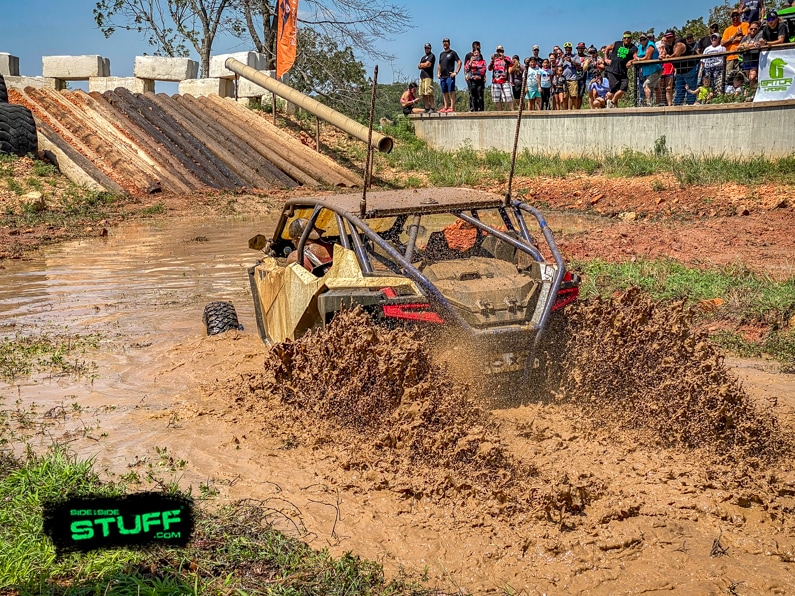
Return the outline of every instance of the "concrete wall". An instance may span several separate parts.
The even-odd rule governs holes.
[[[795,100],[774,102],[659,108],[642,108],[565,112],[524,112],[519,141],[519,151],[525,148],[535,153],[559,153],[563,155],[600,154],[620,152],[626,148],[645,152],[653,150],[657,139],[665,135],[666,146],[674,154],[768,156],[785,156],[795,153]],[[424,114],[410,116],[417,136],[427,141],[431,147],[452,151],[468,145],[477,151],[491,148],[511,152],[516,128],[517,112],[480,112],[482,113]]]

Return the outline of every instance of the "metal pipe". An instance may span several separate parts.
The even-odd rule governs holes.
[[[320,118],[364,142],[368,143],[368,128],[360,124],[354,120],[311,98],[281,82],[233,58],[228,58],[225,62],[225,67],[240,76],[251,81]],[[377,149],[381,152],[388,153],[392,150],[394,140],[389,137],[373,131],[371,146]]]

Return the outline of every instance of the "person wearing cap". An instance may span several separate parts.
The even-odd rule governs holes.
[[[596,73],[589,84],[589,104],[591,109],[601,109],[606,107],[608,98],[612,101],[612,95],[609,90],[610,86],[606,78],[603,77],[601,73]]]
[[[583,68],[586,73],[586,87],[590,89],[589,85],[591,80],[595,77],[596,74],[601,74],[604,69],[604,64],[602,59],[598,55],[598,49],[592,45],[587,49],[588,55],[583,64]]]
[[[455,78],[460,71],[462,64],[461,60],[457,53],[450,46],[450,39],[444,38],[442,42],[444,51],[440,52],[437,69],[437,73],[443,95],[444,107],[438,111],[441,113],[449,113],[455,111],[456,96],[455,85]]]
[[[698,53],[703,54],[706,49],[711,46],[711,36],[717,33],[720,41],[719,26],[716,22],[709,25],[709,33],[700,38],[698,42]]]
[[[675,70],[674,62],[665,62],[662,66],[660,88],[665,94],[665,103],[669,106],[673,105]],[[663,34],[658,46],[658,50],[662,60],[673,57],[675,41],[675,34],[670,29]]]
[[[536,44],[532,46],[532,56],[536,58],[537,62],[537,63],[541,64],[542,63],[542,59],[540,55],[540,46]]]
[[[465,81],[466,81],[469,93],[469,112],[477,111],[474,109],[473,96],[473,89],[469,77],[466,66],[470,61],[476,48],[482,59],[481,44],[479,41],[473,41],[471,46],[472,50],[465,55],[463,65],[464,63]]]
[[[788,35],[788,26],[780,19],[776,10],[771,10],[766,17],[766,23],[762,30],[762,34],[759,43],[760,47],[765,48],[771,46],[785,43]]]
[[[696,59],[684,59],[675,61],[675,66],[677,73],[674,82],[674,98],[673,105],[677,106],[684,105],[692,105],[695,101],[695,96],[687,94],[686,88],[696,89],[698,80],[698,74],[700,66],[700,60]],[[681,58],[698,55],[696,53],[688,43],[685,37],[681,37],[675,40],[672,57]]]
[[[651,107],[653,104],[653,97],[656,97],[656,91],[658,87],[662,73],[662,65],[658,63],[641,66],[641,75],[643,79],[643,88],[645,99],[645,105]],[[645,33],[641,33],[639,39],[638,60],[659,60],[659,52],[653,41],[649,40],[649,36]]]
[[[730,13],[731,23],[724,31],[721,40],[721,45],[725,47],[727,52],[734,52],[739,46],[742,39],[748,34],[749,23],[741,21],[741,14],[739,10],[734,10]],[[728,72],[739,70],[738,58],[738,54],[734,53],[726,56],[726,67]]]
[[[620,99],[628,89],[629,83],[628,69],[637,58],[638,47],[632,42],[632,35],[631,31],[625,31],[621,40],[610,44],[606,49],[605,54],[606,72],[610,86],[610,96],[607,100],[607,107],[612,108],[617,106]]]
[[[325,230],[320,229],[315,226],[311,230],[303,248],[303,265],[307,270],[311,271],[316,267],[332,261],[333,249],[333,245],[320,239]],[[287,264],[298,262],[298,244],[306,228],[309,224],[309,220],[305,218],[296,218],[288,225],[288,234],[297,249],[293,251],[287,256]]]
[[[493,102],[497,107],[497,111],[502,111],[512,105],[513,101],[512,89],[509,79],[509,69],[512,61],[505,56],[504,48],[501,44],[496,47],[496,53],[492,55],[487,69],[492,73],[492,84],[491,89]]]
[[[742,58],[742,70],[751,88],[755,88],[757,83],[759,62],[759,50],[762,46],[763,29],[761,25],[758,21],[754,21],[749,24],[748,34],[741,40],[739,49],[743,51]]]
[[[563,66],[563,72],[567,87],[567,92],[566,109],[570,110],[574,109],[577,104],[578,94],[578,75],[577,66],[581,68],[582,64],[580,59],[572,54],[572,42],[564,42],[564,52],[560,59],[559,65]]]
[[[720,44],[720,36],[717,32],[711,34],[711,45],[702,51],[702,55],[707,57],[702,59],[703,73],[702,77],[705,78],[709,77],[712,86],[713,96],[723,91],[723,78],[724,74],[722,57],[708,57],[710,54],[723,53],[727,50]]]
[[[413,113],[419,113],[423,112],[423,108],[416,107],[416,104],[423,99],[416,97],[415,93],[418,87],[417,83],[412,81],[402,95],[400,99],[400,102],[402,109],[404,115],[409,115]]]
[[[434,78],[434,67],[436,60],[435,56],[432,52],[432,47],[430,43],[426,43],[424,48],[425,52],[419,63],[418,67],[420,71],[420,78],[419,93],[423,100],[424,108],[425,113],[435,112],[433,82]]]
[[[587,77],[587,72],[585,68],[585,64],[588,59],[586,52],[586,44],[583,42],[579,42],[576,47],[576,53],[574,62],[577,73],[577,80],[578,84],[577,93],[574,104],[574,109],[580,109],[582,105],[582,101],[587,89],[586,81]]]
[[[760,20],[761,15],[764,10],[764,0],[742,0],[740,4],[740,11],[742,14],[742,21],[749,23]]]

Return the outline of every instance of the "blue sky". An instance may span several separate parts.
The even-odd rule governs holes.
[[[718,4],[720,0],[669,0],[657,3],[635,3],[613,0],[588,1],[569,0],[561,6],[541,3],[503,3],[497,10],[486,0],[435,1],[431,0],[402,0],[414,22],[410,30],[388,43],[389,51],[397,56],[393,64],[381,62],[379,66],[379,81],[405,80],[417,76],[417,66],[425,42],[430,40],[437,55],[443,37],[450,37],[453,49],[464,55],[475,38],[481,41],[485,52],[491,53],[497,44],[504,45],[507,52],[528,55],[533,44],[538,43],[543,53],[549,51],[553,45],[569,41],[576,45],[580,41],[598,46],[620,39],[622,31],[654,28],[659,31],[669,26],[680,25],[689,19],[707,15],[710,8]],[[114,76],[132,76],[134,57],[153,50],[134,33],[120,32],[106,40],[93,21],[94,0],[0,0],[3,15],[0,38],[0,51],[19,56],[21,74],[32,76],[41,75],[41,55],[60,55],[100,54],[111,59],[111,71]],[[234,38],[226,37],[216,41],[213,53],[225,53],[249,49],[248,45]],[[369,75],[374,62],[364,59]]]

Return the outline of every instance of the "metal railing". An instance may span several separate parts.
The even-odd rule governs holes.
[[[795,42],[765,47],[708,54],[699,54],[654,60],[639,60],[634,62],[632,66],[634,72],[632,93],[634,105],[639,107],[644,96],[643,84],[646,78],[641,73],[643,66],[672,64],[676,72],[673,76],[674,92],[673,100],[669,105],[692,105],[695,101],[695,96],[688,93],[684,85],[689,86],[693,92],[703,76],[705,68],[705,61],[716,58],[721,60],[719,93],[724,94],[728,83],[735,73],[742,73],[747,82],[748,77],[744,71],[743,64],[749,62],[758,64],[760,53],[764,51],[776,51],[795,48]],[[653,100],[658,100],[661,92],[665,100],[665,91],[662,87],[664,79],[660,79]],[[681,87],[676,87],[676,77],[682,77]],[[714,92],[716,81],[710,80]],[[679,90],[683,91],[678,96],[675,92]],[[688,85],[689,81],[693,81],[693,85]],[[687,101],[692,95],[693,101]],[[734,63],[729,66],[728,62]]]

